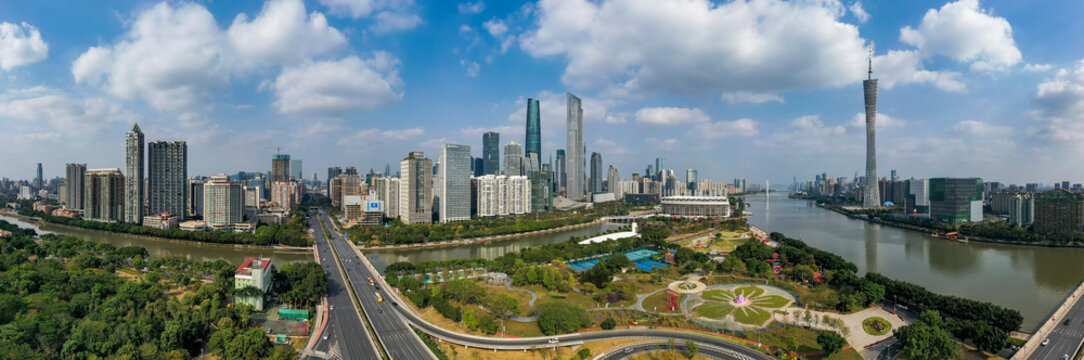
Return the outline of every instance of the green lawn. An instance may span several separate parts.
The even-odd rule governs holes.
[[[753,300],[753,304],[760,307],[773,308],[781,308],[787,305],[791,301],[788,298],[776,295],[770,295],[764,296],[757,297]]]
[[[674,300],[678,306],[676,310],[670,310],[666,308],[670,305],[669,299],[673,296],[665,291],[661,291],[650,296],[644,299],[643,304],[642,303],[644,309],[649,311],[671,313],[677,313],[681,312],[681,301],[685,295],[678,294],[678,298]]]
[[[771,314],[767,311],[751,306],[745,306],[734,310],[734,316],[735,320],[740,323],[759,326],[762,325],[771,318]]]
[[[720,289],[711,289],[703,292],[701,296],[706,300],[723,301],[729,302],[734,298],[734,294],[728,291]]]
[[[734,290],[734,295],[743,295],[747,298],[753,298],[758,296],[764,293],[764,290],[757,286],[752,285],[740,287]]]
[[[733,311],[734,307],[728,303],[712,302],[714,303],[708,303],[697,306],[694,310],[695,314],[705,317],[715,319],[720,319],[725,317]]]

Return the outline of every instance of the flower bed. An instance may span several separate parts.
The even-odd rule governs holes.
[[[872,317],[865,319],[862,323],[863,329],[866,333],[870,335],[877,336],[884,335],[891,331],[892,326],[888,321],[883,318],[879,317]]]

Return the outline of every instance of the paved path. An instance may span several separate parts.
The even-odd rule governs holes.
[[[530,293],[531,299],[528,304],[529,309],[533,309],[536,301],[538,297],[533,291],[525,289],[519,289],[511,287],[511,284],[506,283],[505,286],[508,289],[514,291]],[[521,322],[531,322],[537,320],[538,315],[532,315],[525,317],[517,316],[513,316],[509,318],[514,321]]]
[[[824,315],[843,320],[845,325],[850,329],[847,339],[849,344],[853,347],[860,350],[867,346],[893,336],[891,331],[883,335],[875,336],[865,333],[862,327],[862,321],[873,316],[878,316],[888,321],[894,330],[909,323],[881,307],[875,306],[850,314],[843,314],[815,311],[810,311],[818,319],[822,319]],[[803,326],[808,325],[800,320],[806,309],[796,308],[789,308],[785,310],[791,313],[785,322],[794,325]],[[824,330],[836,330],[818,322],[814,324],[807,324],[814,328]],[[776,321],[784,322],[782,315],[772,313]]]

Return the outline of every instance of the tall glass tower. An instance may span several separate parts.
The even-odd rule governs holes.
[[[526,120],[525,159],[528,167],[526,171],[541,171],[541,132],[540,123],[539,102],[535,99],[528,99],[527,105]]]
[[[870,48],[868,79],[863,81],[866,118],[866,143],[867,147],[866,158],[866,180],[864,187],[863,207],[869,208],[878,206],[880,205],[879,188],[879,179],[877,174],[876,155],[876,117],[877,95],[877,79],[872,78],[872,47]]]
[[[593,152],[591,156],[590,175],[590,190],[591,194],[603,192],[602,184],[603,182],[602,169],[602,161],[601,154],[597,152]]]
[[[554,172],[555,179],[554,184],[554,193],[560,193],[566,186],[565,182],[566,178],[566,154],[564,149],[558,149],[556,152],[556,160]]]
[[[581,200],[585,194],[585,170],[586,166],[585,151],[583,136],[583,112],[581,104],[581,99],[568,92],[566,101],[567,109],[567,140],[566,153],[567,159],[565,173],[566,198],[576,201]]]
[[[136,123],[133,127],[126,135],[126,173],[124,179],[125,184],[124,213],[124,221],[130,223],[141,224],[143,219],[144,209],[144,135]]]
[[[471,181],[470,164],[471,160],[470,153],[470,146],[454,144],[444,144],[441,148],[438,167],[439,191],[440,196],[439,207],[439,218],[442,223],[457,221],[470,220],[470,205]]]
[[[487,132],[483,134],[483,174],[488,175],[500,173],[500,161],[499,138],[499,133],[495,132]]]

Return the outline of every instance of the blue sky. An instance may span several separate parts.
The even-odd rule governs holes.
[[[867,47],[874,42],[874,76],[880,79],[878,147],[881,176],[896,168],[903,177],[972,176],[1006,182],[1084,181],[1078,171],[1084,134],[1084,22],[1077,21],[1084,8],[1082,1],[868,1],[543,0],[539,1],[273,0],[244,2],[224,1],[0,2],[0,159],[0,177],[31,178],[36,162],[44,162],[46,177],[61,176],[65,162],[86,162],[90,168],[123,167],[123,133],[137,120],[149,139],[189,141],[189,175],[266,170],[276,146],[303,162],[307,179],[315,171],[322,180],[329,165],[380,169],[416,149],[436,157],[440,143],[466,143],[479,156],[483,131],[500,131],[502,143],[523,140],[526,98],[542,99],[543,153],[564,147],[564,93],[569,91],[584,99],[587,152],[599,152],[627,178],[661,156],[681,176],[686,168],[697,168],[702,178],[784,182],[822,172],[845,177],[864,170],[861,81],[866,75]]]

